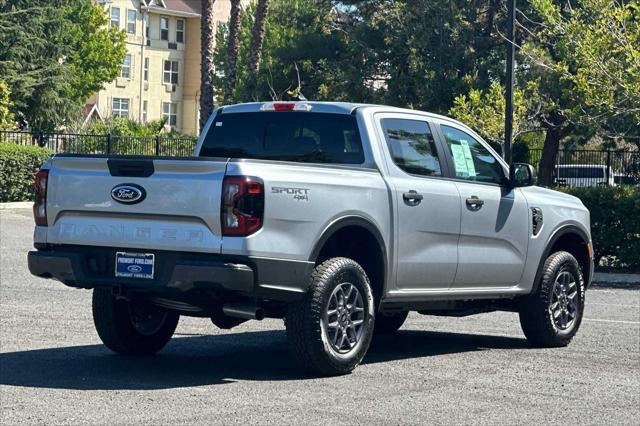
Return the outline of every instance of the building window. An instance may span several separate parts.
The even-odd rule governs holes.
[[[144,81],[148,81],[149,79],[149,59],[148,57],[144,59]]]
[[[162,117],[166,119],[168,124],[172,127],[177,127],[177,103],[163,102],[162,104],[163,110]]]
[[[145,30],[145,36],[148,40],[150,38],[150,34],[149,15],[144,13],[143,18]]]
[[[112,103],[112,117],[120,117],[129,118],[129,99],[121,98],[113,98]]]
[[[168,41],[169,37],[169,19],[166,17],[161,17],[160,20],[160,39]]]
[[[119,29],[120,19],[120,8],[118,7],[111,7],[110,22],[111,27],[114,28]]]
[[[173,61],[165,60],[164,65],[163,82],[166,84],[178,84],[178,65],[179,67],[178,61]]]
[[[182,19],[178,19],[176,22],[176,42],[180,43],[184,43],[184,41],[185,21]]]
[[[145,123],[148,121],[148,101],[144,100],[146,101],[143,101],[143,107],[142,118],[142,122]]]
[[[126,54],[122,64],[121,67],[121,77],[124,78],[131,78],[132,60],[133,60],[131,54]]]
[[[136,32],[136,24],[137,14],[135,10],[127,10],[127,33],[131,34],[135,34]]]

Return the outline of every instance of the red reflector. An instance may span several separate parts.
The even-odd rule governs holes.
[[[295,107],[295,103],[274,103],[273,106],[274,111],[293,111]]]

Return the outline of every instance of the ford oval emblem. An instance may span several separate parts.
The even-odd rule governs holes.
[[[146,196],[146,191],[141,186],[134,184],[121,184],[114,187],[111,191],[111,196],[116,202],[124,204],[135,204],[140,202],[144,200]]]
[[[128,271],[132,273],[139,273],[141,272],[143,268],[141,266],[137,265],[129,265],[127,268]]]

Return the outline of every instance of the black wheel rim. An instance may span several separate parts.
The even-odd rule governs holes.
[[[140,334],[146,336],[151,336],[156,334],[165,324],[168,313],[166,310],[150,304],[136,303],[129,303],[129,314],[131,323],[136,331]]]

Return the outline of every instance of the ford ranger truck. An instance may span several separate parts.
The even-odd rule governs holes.
[[[427,315],[462,316],[499,310],[518,312],[524,334],[533,346],[567,346],[578,330],[583,316],[585,293],[593,273],[589,212],[577,197],[535,186],[535,169],[527,164],[508,164],[469,127],[444,116],[392,107],[343,103],[301,102],[268,102],[225,106],[216,110],[204,128],[192,158],[56,154],[46,161],[36,176],[34,251],[28,253],[28,267],[35,276],[56,279],[68,286],[92,290],[93,319],[99,336],[108,348],[123,355],[151,355],[162,349],[172,337],[181,315],[209,318],[217,327],[228,329],[250,319],[283,318],[293,357],[305,368],[323,376],[349,373],[364,359],[374,333],[393,333],[400,328],[411,310]]]

